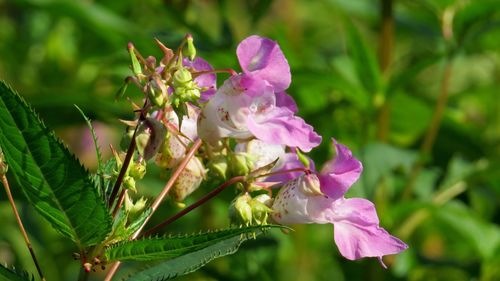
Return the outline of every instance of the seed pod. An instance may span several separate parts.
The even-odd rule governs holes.
[[[137,148],[139,153],[147,160],[153,157],[157,153],[161,146],[165,138],[166,133],[166,129],[162,123],[154,118],[149,117],[140,124],[138,133],[136,137]]]

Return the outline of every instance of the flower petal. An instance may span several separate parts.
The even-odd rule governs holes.
[[[249,131],[257,138],[265,142],[272,144],[283,144],[292,147],[298,147],[303,151],[308,152],[321,143],[321,136],[314,132],[313,127],[309,125],[301,118],[293,115],[293,112],[285,108],[274,108],[266,113],[258,116],[250,115],[247,122]]]
[[[335,199],[342,197],[352,185],[359,177],[363,169],[361,162],[354,157],[353,156],[351,151],[345,146],[332,139],[336,154],[335,158],[327,162],[322,169],[319,177],[321,182],[322,190],[325,194]]]
[[[279,160],[275,167],[273,168],[271,172],[275,172],[289,170],[297,168],[306,168],[295,153],[287,153],[282,155]],[[286,182],[291,180],[300,176],[303,172],[298,171],[296,172],[292,172],[274,175],[267,177],[265,181],[274,182]],[[310,165],[309,169],[314,172],[315,171],[314,162],[309,158],[309,165]]]
[[[294,113],[298,113],[298,109],[297,105],[292,97],[285,92],[279,92],[277,93],[276,94],[276,106],[279,107],[283,107],[287,108]]]
[[[397,238],[391,235],[384,229],[379,226],[379,222],[374,205],[369,200],[358,198],[346,199],[341,199],[335,200],[331,209],[327,215],[329,220],[334,224],[334,239],[343,257],[352,260],[359,259],[365,257],[380,257],[387,255],[396,254],[408,248],[406,244]]]
[[[279,46],[275,41],[255,35],[253,35],[241,41],[237,48],[237,54],[242,70],[246,73],[250,73],[259,78],[268,81],[274,88],[274,92],[281,92],[288,88],[291,82],[291,76],[289,64]]]

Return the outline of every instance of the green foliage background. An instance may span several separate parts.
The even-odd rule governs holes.
[[[500,280],[500,274],[500,103],[500,3],[496,0],[423,0],[419,1],[399,0],[323,0],[179,1],[0,0],[0,79],[7,81],[31,103],[48,125],[58,133],[89,168],[95,168],[95,157],[90,135],[83,119],[73,104],[77,104],[95,122],[103,150],[109,156],[108,143],[117,146],[123,127],[117,120],[132,116],[128,102],[114,102],[114,94],[130,71],[126,44],[131,40],[144,55],[161,55],[153,41],[154,36],[174,48],[186,33],[192,33],[200,55],[217,68],[238,68],[235,49],[240,40],[254,33],[278,40],[292,68],[292,84],[289,91],[299,105],[299,112],[324,138],[324,143],[310,154],[318,166],[332,155],[329,140],[332,136],[349,146],[364,165],[363,178],[351,189],[350,196],[364,196],[375,202],[383,226],[409,244],[410,249],[398,256],[385,259],[391,269],[383,270],[374,259],[353,262],[342,259],[333,243],[332,227],[325,225],[300,225],[289,235],[272,233],[245,244],[237,254],[213,262],[196,273],[180,279],[191,280]],[[13,191],[48,280],[75,280],[79,265],[71,259],[72,243],[56,233],[27,204],[21,193]],[[0,193],[0,262],[35,272],[2,189]],[[218,199],[169,227],[166,232],[189,232],[227,226],[227,206],[234,193],[227,191]],[[141,192],[151,196],[158,193],[166,180],[154,176],[153,170],[150,176],[139,183]],[[383,35],[381,5],[392,2],[393,34]],[[441,122],[432,122],[443,84],[447,85],[447,97]],[[421,146],[432,123],[441,125],[428,154]],[[159,221],[175,211],[175,205],[165,204],[153,219]],[[405,196],[409,182],[413,183],[412,196]],[[202,189],[190,197],[198,198],[207,191]],[[122,277],[134,266],[124,266]]]

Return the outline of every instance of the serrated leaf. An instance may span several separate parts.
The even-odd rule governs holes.
[[[32,281],[34,280],[34,276],[24,271],[20,272],[18,272],[14,269],[10,269],[1,264],[0,265],[0,281]]]
[[[36,114],[19,95],[4,83],[0,81],[0,145],[4,152],[6,160],[9,165],[9,175],[13,177],[21,188],[29,201],[42,216],[51,223],[56,230],[75,241],[79,247],[94,245],[102,241],[111,230],[111,218],[88,173],[79,162],[55,136],[52,132],[45,127]]]
[[[278,227],[276,226],[250,226],[252,227],[233,228],[212,232],[183,236],[155,238],[149,238],[138,240],[128,241],[114,245],[105,250],[104,254],[106,261],[122,261],[126,260],[145,261],[173,258],[196,251],[200,250],[217,243],[235,237],[239,237],[244,240],[249,239],[245,236],[251,235],[253,238],[255,233],[260,232],[263,228]]]
[[[86,115],[81,108],[76,105],[75,106],[80,113],[84,119],[87,125],[88,126],[93,140],[94,146],[96,153],[96,157],[98,166],[97,170],[97,174],[103,174],[103,163],[102,156],[98,142],[98,138],[94,128],[90,119]],[[97,190],[101,191],[100,189]]]
[[[127,280],[141,281],[152,280],[168,280],[195,271],[214,259],[235,253],[243,242],[262,233],[264,228],[273,227],[281,227],[279,226],[263,226],[258,227],[249,227],[237,229],[232,229],[221,231],[217,233],[225,232],[230,232],[236,230],[241,230],[240,233],[234,233],[222,239],[217,239],[202,248],[196,247],[180,256],[154,266],[129,277]]]

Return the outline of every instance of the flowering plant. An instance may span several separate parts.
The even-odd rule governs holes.
[[[292,80],[289,65],[278,44],[270,39],[254,35],[242,40],[236,51],[242,72],[226,69],[216,70],[205,60],[197,56],[192,37],[187,35],[176,52],[155,40],[163,55],[160,59],[142,56],[132,44],[128,45],[133,75],[126,78],[118,97],[123,96],[128,85],[134,83],[142,92],[142,106],[132,103],[137,118],[122,122],[127,126],[119,150],[112,147],[113,157],[106,162],[100,160],[96,174],[89,174],[56,138],[45,127],[24,100],[5,84],[1,84],[0,114],[2,121],[0,171],[6,191],[10,194],[6,173],[19,185],[32,205],[58,232],[74,241],[78,251],[74,256],[81,264],[80,281],[88,278],[89,272],[108,269],[105,280],[111,280],[122,261],[141,261],[164,260],[157,265],[131,276],[130,280],[162,280],[191,272],[214,258],[235,252],[241,243],[272,228],[284,228],[291,224],[334,224],[334,239],[342,255],[350,260],[376,256],[383,265],[382,256],[399,253],[408,247],[381,227],[374,206],[370,201],[360,198],[345,198],[345,194],[362,173],[362,165],[347,147],[333,140],[335,157],[324,165],[318,174],[314,164],[304,154],[320,144],[321,138],[310,125],[297,115],[298,109],[292,97],[285,92]],[[235,186],[239,193],[229,205],[228,215],[233,226],[223,230],[179,237],[149,237],[206,202],[230,186]],[[155,164],[168,179],[163,190],[151,203],[143,197],[136,198],[141,188],[136,184],[144,178],[151,166]],[[147,231],[143,230],[167,195],[183,209]],[[188,207],[183,202],[204,183],[220,184]],[[216,84],[216,73],[231,74],[219,88]],[[30,246],[40,277],[44,277]]]

